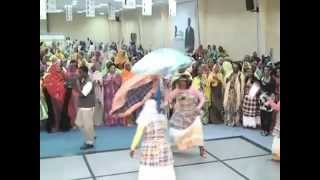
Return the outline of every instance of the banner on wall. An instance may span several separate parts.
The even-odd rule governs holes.
[[[179,50],[183,52],[189,52],[194,51],[195,48],[199,45],[198,26],[198,20],[196,10],[197,6],[196,5],[196,1],[190,1],[186,2],[181,2],[176,3],[176,10],[170,11],[176,16],[170,16],[171,20],[170,29],[170,41],[171,43],[170,47]]]
[[[152,0],[143,0],[142,3],[142,15],[147,16],[151,16],[152,14]]]
[[[95,1],[93,0],[86,0],[86,17],[95,17]]]
[[[169,0],[169,16],[176,16],[176,0]]]
[[[57,5],[56,0],[47,0],[48,2],[47,6],[48,4],[48,12],[55,12],[57,8]]]
[[[47,18],[47,0],[40,0],[40,20],[46,20]]]
[[[72,15],[72,5],[66,5],[66,21],[69,21],[67,22],[72,21],[73,16]]]
[[[136,7],[136,0],[122,0],[122,7],[125,9],[135,9]]]

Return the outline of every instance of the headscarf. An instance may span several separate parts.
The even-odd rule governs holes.
[[[164,115],[160,114],[157,110],[157,103],[154,99],[150,99],[146,101],[141,112],[140,113],[136,121],[138,125],[147,126],[149,123],[160,120],[164,120],[166,119]]]
[[[115,62],[113,62],[117,65],[121,65],[120,66],[125,64],[125,63],[129,61],[127,56],[126,55],[125,51],[119,51],[119,52],[115,58]]]
[[[132,77],[134,76],[132,75],[134,75],[132,71],[130,71],[125,68],[124,68],[121,75],[122,76],[122,80],[125,81],[126,81]],[[124,66],[128,65],[132,65],[128,62],[124,64],[126,65]]]
[[[224,81],[226,81],[226,79],[227,79],[231,76],[233,72],[233,68],[231,62],[227,61],[224,61],[222,67],[224,77]]]
[[[46,88],[48,92],[51,97],[56,99],[57,100],[61,103],[63,103],[65,94],[64,81],[65,80],[64,75],[62,71],[59,71],[59,64],[55,63],[56,64],[53,64],[49,67],[48,72],[45,76],[44,79],[43,84]]]

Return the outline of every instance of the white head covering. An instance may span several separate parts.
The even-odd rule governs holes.
[[[256,82],[252,85],[251,89],[250,89],[248,94],[250,98],[251,98],[255,97],[258,92],[260,89],[260,85]]]
[[[141,112],[140,112],[139,116],[136,121],[138,125],[140,125],[145,126],[154,121],[160,120],[164,120],[165,118],[165,116],[161,114],[157,111],[157,103],[154,99],[150,99],[146,101]]]

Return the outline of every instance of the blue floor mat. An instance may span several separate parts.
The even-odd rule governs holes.
[[[40,158],[59,156],[65,156],[79,154],[81,153],[80,147],[83,143],[83,139],[82,135],[79,130],[72,130],[68,132],[61,132],[48,134],[47,132],[40,132]],[[126,128],[124,127],[100,127],[96,129],[96,133],[97,137],[95,147],[92,151],[102,151],[120,149],[129,148],[136,129],[135,127]],[[223,124],[217,125],[208,125],[204,126],[204,139],[210,139],[219,138],[235,136],[243,136],[271,150],[272,136],[265,137],[260,135],[260,130],[256,130],[239,127],[228,127]]]
[[[48,134],[47,132],[40,132],[40,157],[65,156],[77,154],[81,153],[80,146],[84,143],[82,135],[78,129],[76,130],[72,130],[68,132],[61,132]],[[97,137],[95,145],[94,151],[101,151],[117,149],[128,148],[130,145],[135,132],[135,127],[130,128],[120,127],[100,127],[96,129],[96,135]]]

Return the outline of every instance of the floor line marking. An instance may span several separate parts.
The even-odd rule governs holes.
[[[250,179],[238,171],[228,164],[217,157],[211,153],[207,151],[206,151],[209,155],[216,159],[221,163],[227,167],[228,168],[235,172],[237,174],[244,178],[244,179],[249,180],[250,180]]]
[[[93,179],[94,180],[96,180],[96,178],[89,163],[84,153],[82,156],[89,171]]]

